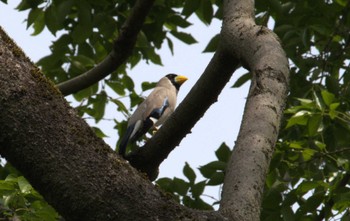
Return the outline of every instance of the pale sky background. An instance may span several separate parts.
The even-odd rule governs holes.
[[[187,135],[180,144],[168,157],[162,164],[160,168],[160,173],[158,177],[176,177],[183,178],[182,168],[187,161],[197,174],[197,182],[203,179],[196,168],[216,159],[214,151],[224,142],[232,149],[238,133],[249,85],[249,83],[238,89],[234,89],[230,88],[236,80],[247,71],[240,69],[233,76],[224,89],[217,102],[208,110],[204,116],[195,126],[192,130],[192,133]],[[213,55],[212,53],[202,53],[209,40],[220,31],[221,26],[221,22],[215,19],[210,26],[206,26],[202,23],[194,16],[189,19],[194,25],[184,30],[185,31],[192,34],[199,43],[192,45],[187,45],[173,38],[174,46],[174,56],[172,56],[166,43],[163,44],[163,48],[159,52],[162,58],[163,66],[159,66],[142,62],[133,69],[127,71],[134,81],[137,92],[141,91],[141,82],[146,81],[155,82],[168,73],[175,73],[187,76],[190,79],[180,88],[178,99],[179,104],[203,72]],[[46,28],[43,32],[37,36],[30,36],[33,31],[30,27],[27,31],[25,21],[28,11],[23,12],[19,12],[14,9],[20,1],[16,0],[11,0],[7,6],[0,1],[0,25],[15,41],[34,62],[50,53],[49,46],[55,38]],[[98,126],[110,137],[104,139],[113,149],[118,138],[117,131],[113,129],[114,123],[110,121],[102,121]],[[115,106],[107,107],[105,118],[110,119],[116,118],[120,121],[123,116],[117,113]],[[219,199],[220,192],[218,187],[211,187],[206,189],[205,193]],[[211,202],[210,198],[202,198],[206,201]]]

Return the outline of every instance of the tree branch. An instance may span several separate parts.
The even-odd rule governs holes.
[[[240,130],[232,155],[227,167],[224,183],[220,211],[231,220],[238,220],[242,221],[260,220],[260,208],[265,180],[269,165],[277,138],[286,98],[288,90],[289,72],[288,61],[276,35],[266,28],[261,26],[257,26],[254,21],[254,1],[238,0],[224,0],[224,16],[222,32],[222,40],[228,50],[234,52],[232,56],[239,57],[244,65],[249,69],[253,76]]]
[[[107,76],[112,72],[117,69],[120,65],[124,63],[131,54],[135,44],[137,36],[141,29],[146,17],[153,5],[154,0],[138,0],[135,4],[129,16],[123,25],[121,29],[120,34],[114,43],[114,47],[112,52],[100,63],[96,66],[90,70],[74,78],[59,84],[57,86],[63,95],[66,96],[75,93],[92,85],[101,80]]]
[[[224,220],[220,213],[191,210],[180,205],[157,188],[142,175],[123,160],[99,138],[94,133],[84,120],[78,117],[74,109],[70,107],[51,82],[46,79],[0,27],[0,150],[0,154],[19,170],[56,210],[68,220],[174,220]]]

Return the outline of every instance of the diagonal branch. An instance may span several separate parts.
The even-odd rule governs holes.
[[[138,0],[135,4],[132,10],[130,15],[127,19],[123,25],[121,29],[120,34],[114,43],[114,47],[112,52],[100,63],[96,66],[90,70],[76,77],[64,82],[57,85],[62,94],[65,96],[75,93],[92,85],[101,80],[107,76],[112,72],[117,69],[120,65],[124,63],[131,54],[135,44],[137,36],[141,29],[146,17],[153,5],[154,0]]]
[[[144,148],[140,148],[126,157],[134,167],[148,174],[149,178],[153,181],[157,176],[158,168],[162,161],[166,159],[169,154],[191,130],[191,129],[200,119],[211,105],[216,102],[219,95],[224,87],[231,77],[233,72],[239,66],[239,61],[228,56],[223,47],[219,46],[219,47],[206,69],[200,78],[183,101],[172,115],[155,135],[146,144]]]
[[[140,173],[123,160],[94,133],[85,121],[80,118],[53,86],[20,50],[0,27],[0,149],[0,154],[16,167],[58,212],[67,220],[79,220],[90,221],[101,220],[105,221],[126,220],[219,220],[225,220],[218,212],[193,210],[180,205],[157,188]]]

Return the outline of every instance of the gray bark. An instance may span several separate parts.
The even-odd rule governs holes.
[[[222,40],[228,51],[235,52],[231,55],[240,59],[247,69],[249,69],[253,76],[249,93],[240,130],[232,156],[227,167],[224,184],[220,209],[221,213],[232,220],[246,221],[259,220],[260,216],[260,208],[265,180],[272,155],[279,131],[280,124],[288,91],[289,73],[288,61],[276,35],[264,27],[258,26],[255,24],[253,15],[254,9],[253,1],[239,0],[234,1],[226,0],[224,3],[224,17],[222,33]]]

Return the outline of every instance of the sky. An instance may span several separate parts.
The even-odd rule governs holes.
[[[161,165],[158,178],[165,177],[175,177],[184,178],[182,170],[186,161],[195,170],[199,181],[203,179],[196,168],[216,159],[214,151],[224,142],[232,149],[238,134],[249,85],[247,84],[237,89],[231,87],[234,83],[247,70],[239,69],[234,74],[219,97],[217,102],[213,105],[209,109],[192,130],[192,133],[187,135],[180,144],[168,157]],[[141,82],[147,81],[152,82],[156,82],[165,75],[169,73],[175,73],[187,76],[190,79],[184,83],[179,92],[178,99],[178,103],[180,103],[203,72],[213,55],[212,53],[202,53],[207,44],[211,38],[220,32],[221,22],[217,20],[213,20],[211,24],[207,26],[200,22],[197,18],[192,16],[189,21],[195,25],[183,30],[192,34],[199,43],[192,45],[187,45],[173,38],[174,46],[174,55],[172,55],[165,42],[163,48],[158,51],[163,62],[163,66],[142,62],[128,72],[134,81],[136,90],[141,93]],[[50,53],[49,46],[55,38],[46,28],[43,32],[37,36],[30,36],[33,31],[30,27],[27,31],[25,21],[28,12],[19,12],[13,9],[18,5],[19,0],[12,0],[6,5],[0,2],[0,25],[15,41],[34,62],[38,61],[42,57]],[[109,137],[104,139],[113,149],[118,138],[117,131],[113,129],[113,121],[102,121],[98,125]],[[121,120],[124,116],[117,112],[115,106],[109,106],[106,111],[105,118]],[[205,193],[218,199],[220,195],[219,187],[212,187],[207,189]],[[88,120],[89,124],[94,126],[94,122]],[[69,102],[73,99],[68,97]],[[203,199],[207,201],[211,199]]]

